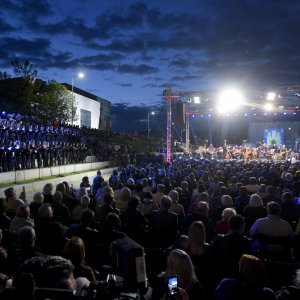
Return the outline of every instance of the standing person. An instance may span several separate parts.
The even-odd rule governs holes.
[[[98,189],[101,188],[103,181],[104,183],[104,179],[101,175],[101,171],[99,170],[98,170],[95,177],[93,179],[92,188],[92,192],[93,196],[95,196]]]

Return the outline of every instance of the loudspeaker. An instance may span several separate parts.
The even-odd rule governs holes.
[[[128,237],[123,237],[125,238],[117,239],[114,241],[112,246],[113,252],[114,267],[118,270],[123,278],[123,286],[126,288],[145,288],[147,284],[146,269],[145,259],[144,248]]]
[[[185,122],[185,105],[182,101],[178,101],[176,104],[176,123],[178,126],[182,126]]]

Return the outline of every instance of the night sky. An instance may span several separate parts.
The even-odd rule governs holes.
[[[123,0],[50,0],[0,0],[0,71],[9,71],[10,62],[15,59],[23,60],[27,59],[35,65],[41,79],[70,83],[80,70],[86,74],[85,79],[76,79],[75,86],[109,100],[114,104],[141,106],[153,106],[160,102],[164,84],[171,84],[175,90],[183,91],[216,90],[227,84],[251,87],[273,87],[281,84],[300,84],[300,0],[186,0],[182,1],[168,0],[135,1]]]

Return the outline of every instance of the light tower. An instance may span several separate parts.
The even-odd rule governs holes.
[[[171,131],[172,125],[172,107],[173,93],[171,89],[171,86],[167,86],[167,88],[163,91],[163,95],[165,98],[167,102],[167,143],[167,155],[166,160],[169,164],[171,161],[171,141],[172,135]]]
[[[171,143],[172,135],[171,129],[172,127],[172,101],[173,101],[180,98],[181,97],[179,92],[173,92],[170,85],[167,85],[164,91],[163,92],[163,96],[167,102],[167,154],[166,161],[170,163],[172,159]]]

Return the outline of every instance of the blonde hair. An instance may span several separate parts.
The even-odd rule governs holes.
[[[262,207],[263,205],[263,203],[261,197],[257,194],[252,194],[250,197],[249,206],[256,207]]]
[[[165,273],[166,278],[173,275],[177,275],[178,277],[178,282],[180,287],[184,289],[186,289],[190,288],[193,282],[196,281],[196,276],[195,274],[193,265],[189,255],[184,251],[179,249],[174,249],[176,250],[171,251],[168,257],[167,264],[167,269]]]
[[[185,250],[189,253],[193,255],[201,255],[203,252],[203,246],[205,242],[206,238],[205,226],[204,225],[201,221],[194,221],[190,226],[188,230],[188,239],[186,243]]]
[[[42,203],[44,199],[44,197],[43,193],[39,192],[38,192],[34,194],[33,198],[33,202],[38,203]]]
[[[223,195],[221,198],[221,202],[222,206],[227,207],[231,207],[233,206],[233,202],[232,198],[228,195]]]
[[[225,208],[222,212],[222,216],[224,220],[229,220],[229,218],[235,215],[236,215],[236,210],[233,208]]]

